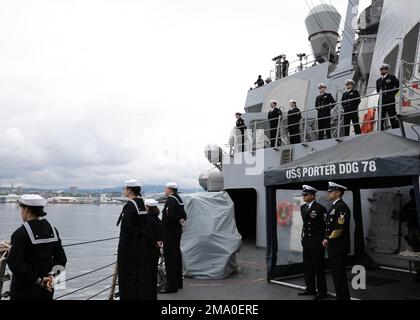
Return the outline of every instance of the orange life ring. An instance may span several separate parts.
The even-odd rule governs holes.
[[[369,133],[374,131],[375,123],[375,121],[376,109],[372,108],[371,110],[370,108],[364,116],[363,123],[361,126],[361,130],[363,134]]]
[[[288,202],[282,202],[277,204],[277,223],[279,226],[286,227],[290,226],[292,224],[293,212],[293,204]]]

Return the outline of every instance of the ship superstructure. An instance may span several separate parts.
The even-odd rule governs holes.
[[[259,247],[267,247],[267,198],[264,173],[275,168],[279,168],[304,157],[341,144],[356,137],[351,126],[351,136],[344,135],[341,99],[346,79],[355,80],[355,88],[361,92],[362,100],[359,109],[360,122],[369,125],[371,133],[380,130],[382,102],[376,87],[380,64],[390,64],[390,72],[400,79],[400,91],[396,98],[401,129],[386,129],[387,133],[418,141],[420,129],[420,40],[420,2],[415,0],[373,0],[370,6],[359,14],[357,10],[359,1],[350,0],[348,6],[344,27],[340,35],[341,16],[333,6],[324,2],[311,9],[305,21],[314,54],[290,63],[288,76],[266,81],[265,85],[248,91],[243,116],[247,126],[243,153],[241,131],[233,129],[227,150],[214,145],[206,146],[205,155],[216,168],[202,174],[199,182],[210,191],[227,190],[235,204],[236,218],[239,230],[245,239],[252,240]],[[393,246],[394,243],[401,243],[400,234],[394,220],[389,221],[390,226],[398,235],[389,237],[375,229],[371,223],[374,219],[372,212],[391,208],[396,211],[400,210],[403,202],[409,200],[407,188],[382,190],[376,189],[365,193],[362,207],[366,238],[374,233],[375,241],[366,240],[373,254],[382,259],[379,247]],[[332,139],[318,141],[317,115],[315,101],[320,83],[324,83],[337,102],[332,111]],[[287,124],[287,113],[291,99],[296,101],[302,113],[300,128],[301,143],[291,145]],[[267,119],[271,100],[277,101],[282,110],[283,117],[278,121],[275,148],[269,147],[270,127]],[[298,192],[287,201],[296,209],[302,203]],[[397,194],[401,195],[397,203],[393,197]],[[375,199],[382,198],[380,206]],[[379,246],[371,244],[384,242]]]

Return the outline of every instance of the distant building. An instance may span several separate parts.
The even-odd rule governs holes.
[[[73,197],[53,197],[49,199],[50,204],[51,203],[66,204],[73,204],[78,203],[78,202],[77,198]]]
[[[70,194],[75,195],[78,193],[78,187],[76,186],[71,186],[70,189]]]
[[[19,186],[20,187],[16,187],[16,193],[19,195],[23,194],[23,187]]]

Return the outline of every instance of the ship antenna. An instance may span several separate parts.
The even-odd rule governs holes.
[[[346,20],[343,27],[341,31],[340,25],[340,21],[338,21],[328,10],[327,13],[330,17],[337,25],[342,36],[343,37],[347,40],[351,42],[354,42],[354,38],[352,41],[347,34],[353,32],[350,27],[349,28]],[[326,5],[325,1],[320,0],[321,4],[324,8],[327,8],[327,3]],[[329,0],[330,5],[333,6],[332,2]]]

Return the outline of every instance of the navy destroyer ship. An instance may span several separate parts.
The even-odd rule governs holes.
[[[366,290],[352,290],[351,297],[359,299],[398,299],[420,293],[418,288],[411,281],[411,262],[414,258],[409,254],[398,255],[410,249],[404,238],[406,231],[398,216],[404,204],[409,200],[409,190],[415,188],[418,199],[420,145],[420,2],[416,0],[375,0],[362,12],[358,11],[359,0],[349,0],[345,16],[338,12],[331,2],[308,8],[308,15],[305,21],[313,55],[298,54],[298,60],[290,62],[287,72],[283,75],[283,69],[268,72],[264,85],[248,91],[243,116],[247,129],[243,140],[241,130],[232,129],[227,146],[207,145],[205,153],[213,168],[200,174],[199,182],[207,192],[226,191],[234,202],[236,224],[245,244],[239,262],[243,267],[250,266],[259,273],[252,280],[240,278],[235,289],[227,289],[223,282],[191,282],[188,290],[169,299],[248,298],[294,299],[298,296],[288,290],[277,289],[276,284],[299,290],[304,288],[302,273],[302,248],[300,242],[302,224],[299,208],[302,203],[299,189],[305,181],[325,191],[329,179],[350,187],[344,198],[353,212],[351,256],[354,263],[365,266],[368,270]],[[400,128],[392,129],[388,123],[389,119],[382,119],[382,91],[377,93],[376,81],[379,77],[379,67],[385,63],[390,66],[390,72],[398,77],[399,83],[396,106]],[[356,135],[351,128],[349,137],[345,135],[344,112],[340,104],[346,79],[352,79],[362,96],[359,111],[360,122],[367,128],[362,135]],[[332,138],[318,141],[317,112],[314,106],[320,83],[324,83],[336,101],[332,113]],[[113,280],[110,286],[85,298],[92,299],[105,293],[110,299],[114,298],[116,281],[114,273],[70,292],[61,293],[57,299],[74,297],[97,283]],[[290,100],[295,100],[302,114],[299,131],[300,143],[291,144],[287,118]],[[282,108],[282,118],[278,118],[276,128],[272,129],[267,119],[272,99]],[[6,297],[8,279],[3,256],[0,292]],[[73,277],[89,277],[101,270],[114,267],[115,263]],[[115,239],[102,239],[97,241],[98,246]],[[92,242],[70,244],[74,246],[91,245]],[[386,130],[381,130],[382,120],[386,120]],[[274,141],[270,141],[271,130],[275,130]],[[294,175],[299,169],[306,174]],[[319,201],[329,205],[321,196]],[[250,285],[252,294],[247,294]],[[329,278],[329,288],[333,287]]]

